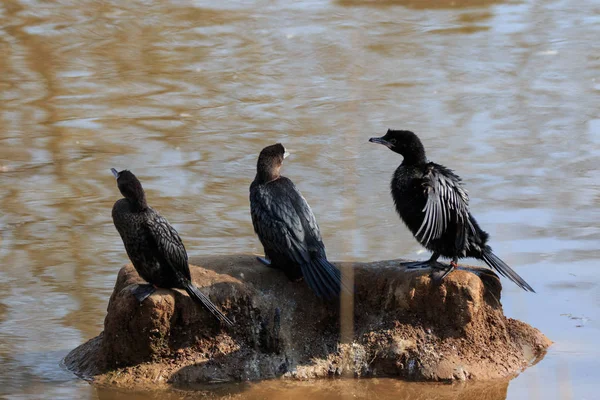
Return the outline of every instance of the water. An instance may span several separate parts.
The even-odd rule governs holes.
[[[365,260],[427,257],[393,212],[387,184],[401,157],[366,141],[390,127],[412,129],[421,135],[431,159],[454,168],[467,182],[473,213],[491,235],[493,248],[538,291],[534,296],[505,281],[504,312],[543,330],[555,343],[543,361],[510,382],[485,386],[481,392],[494,399],[589,399],[597,397],[600,317],[599,261],[600,139],[600,7],[595,1],[375,0],[215,2],[201,0],[121,2],[6,0],[0,4],[0,342],[0,395],[10,399],[59,398],[118,399],[132,394],[96,389],[58,367],[66,352],[100,332],[117,271],[127,259],[109,212],[119,195],[109,167],[132,169],[144,183],[150,203],[170,220],[182,236],[190,255],[261,251],[251,228],[247,195],[259,150],[279,140],[292,152],[283,172],[292,178],[314,208],[331,260]],[[328,384],[294,384],[275,382],[229,386],[210,393],[241,398],[376,398],[453,398],[481,398],[478,387],[407,384],[388,379]],[[191,396],[190,392],[176,392],[172,398]]]

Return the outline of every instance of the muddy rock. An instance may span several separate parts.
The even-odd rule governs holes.
[[[541,357],[551,342],[541,332],[522,322],[504,317],[500,300],[501,286],[497,276],[487,269],[473,267],[452,272],[441,284],[431,280],[428,270],[407,270],[398,266],[399,260],[368,263],[335,263],[342,269],[347,285],[354,280],[354,296],[344,294],[340,300],[327,302],[316,298],[303,282],[290,282],[281,271],[262,266],[251,254],[196,258],[190,266],[193,280],[236,325],[231,328],[224,327],[182,291],[160,289],[140,305],[131,293],[136,284],[143,282],[131,265],[120,269],[104,323],[104,332],[70,352],[65,361],[66,366],[76,373],[102,384],[143,387],[280,378],[305,379],[341,376],[356,377],[389,376],[412,380],[450,381],[455,380],[486,380],[513,376]],[[355,313],[339,313],[352,306]]]

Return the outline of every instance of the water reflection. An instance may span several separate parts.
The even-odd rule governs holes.
[[[459,383],[451,385],[441,384],[406,383],[390,379],[375,379],[353,380],[337,380],[309,382],[283,382],[278,380],[263,382],[259,384],[249,383],[222,386],[195,388],[201,391],[189,391],[179,390],[139,393],[109,389],[97,389],[98,399],[110,399],[117,400],[131,398],[161,399],[197,398],[200,394],[204,398],[250,399],[283,398],[292,400],[299,399],[365,399],[392,398],[402,400],[444,400],[448,399],[481,400],[501,400],[506,398],[508,381],[502,381],[485,384],[467,384]]]
[[[0,365],[0,395],[22,393],[24,397],[107,397],[55,369],[63,353],[99,332],[117,271],[127,258],[110,219],[110,207],[119,196],[108,168],[131,168],[145,184],[150,202],[177,227],[191,255],[259,251],[248,213],[247,187],[253,178],[256,155],[266,144],[281,141],[293,152],[283,172],[293,179],[310,203],[320,223],[330,258],[362,260],[425,256],[394,213],[387,187],[389,179],[400,158],[366,143],[369,137],[382,134],[388,127],[413,129],[422,135],[431,159],[453,167],[466,181],[474,214],[491,236],[495,251],[538,289],[539,295],[526,297],[508,284],[503,295],[506,312],[538,327],[557,343],[543,362],[510,383],[507,396],[553,398],[567,392],[576,397],[591,397],[597,386],[591,377],[599,325],[597,272],[588,267],[600,261],[598,220],[600,118],[596,109],[600,99],[599,11],[595,3],[553,0],[549,2],[433,1],[369,1],[226,3],[157,0],[140,3],[55,1],[42,3],[12,0],[0,3],[0,264]],[[347,384],[359,394],[366,387],[384,397],[398,394],[395,381]],[[275,383],[243,391],[246,397],[263,390],[286,391]],[[559,314],[583,316],[590,320],[580,329]]]

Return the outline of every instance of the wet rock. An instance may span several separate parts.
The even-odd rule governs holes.
[[[96,382],[121,386],[184,385],[196,383],[253,380],[274,378],[303,379],[349,376],[353,377],[392,376],[412,380],[482,380],[513,376],[540,357],[551,343],[542,333],[522,322],[504,317],[500,301],[501,286],[497,276],[487,269],[471,268],[452,272],[441,284],[432,281],[427,270],[406,270],[398,266],[398,260],[367,263],[337,263],[346,278],[354,277],[355,297],[343,294],[341,302],[353,301],[354,320],[340,320],[340,301],[325,302],[315,297],[303,282],[289,282],[282,272],[260,265],[251,254],[192,259],[191,271],[193,280],[236,325],[232,328],[222,327],[210,314],[195,304],[183,291],[160,289],[140,305],[130,292],[141,279],[130,264],[120,270],[109,304],[103,333],[72,351],[65,359],[66,366],[82,376],[93,377]],[[341,342],[341,331],[353,332],[352,340]]]

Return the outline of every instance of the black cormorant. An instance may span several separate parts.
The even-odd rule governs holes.
[[[141,285],[133,292],[138,301],[142,302],[155,291],[155,287],[184,289],[193,300],[201,304],[218,319],[228,325],[233,323],[192,283],[188,262],[187,252],[176,230],[170,225],[168,221],[147,205],[145,194],[140,182],[134,174],[127,170],[117,172],[114,168],[110,169],[117,180],[118,188],[124,197],[115,203],[112,210],[113,222],[121,237],[128,255],[136,270],[143,279],[151,284]]]
[[[338,297],[342,284],[340,271],[327,260],[325,249],[315,217],[307,202],[291,180],[279,174],[284,159],[288,154],[280,143],[263,148],[258,159],[256,176],[250,187],[250,198],[251,214],[254,228],[264,248],[265,258],[257,257],[263,264],[283,270],[290,280],[296,281],[304,277],[308,285],[317,296],[327,299]]]
[[[458,258],[472,257],[483,261],[526,291],[534,292],[533,288],[512,269],[492,252],[491,247],[487,245],[488,234],[481,229],[473,216],[469,212],[469,198],[460,178],[450,169],[427,160],[424,147],[417,135],[410,131],[400,130],[388,130],[385,136],[370,138],[370,142],[382,144],[404,157],[402,164],[397,168],[391,182],[391,192],[398,214],[419,242],[434,254],[427,262],[405,263],[411,267],[429,266],[433,268],[446,270],[442,278],[457,267]],[[453,259],[448,268],[436,260],[441,256]]]

